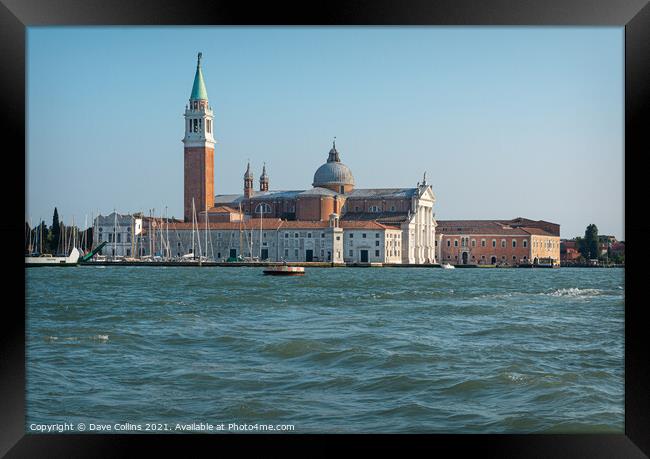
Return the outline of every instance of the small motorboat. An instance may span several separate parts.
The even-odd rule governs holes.
[[[305,274],[304,267],[294,266],[289,266],[285,264],[278,266],[273,266],[266,269],[263,272],[264,275],[295,276],[301,276]]]
[[[455,269],[455,267],[449,263],[444,263],[440,266],[444,269]]]

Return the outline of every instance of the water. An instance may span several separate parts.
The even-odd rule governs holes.
[[[296,433],[381,432],[456,433],[529,433],[624,432],[624,271],[620,269],[529,269],[307,268],[305,277],[281,278],[261,275],[261,268],[76,267],[26,269],[27,329],[27,426],[33,423],[203,423],[293,424]]]

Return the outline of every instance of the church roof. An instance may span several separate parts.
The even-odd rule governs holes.
[[[348,199],[361,198],[410,198],[417,194],[418,190],[417,188],[382,188],[376,189],[355,189],[348,195]]]
[[[349,167],[341,162],[338,151],[336,150],[335,143],[333,143],[333,147],[329,152],[327,162],[319,167],[314,174],[313,185],[314,187],[318,187],[328,185],[354,185],[354,179]]]
[[[382,223],[399,224],[407,220],[408,218],[408,212],[347,212],[341,217],[340,221],[377,221]]]
[[[334,184],[337,185],[354,185],[354,178],[348,166],[340,162],[332,161],[328,161],[317,169],[314,175],[313,184],[315,187]]]
[[[197,100],[201,99],[206,101],[208,98],[207,92],[202,73],[201,66],[201,61],[202,53],[199,53],[198,55],[196,72],[192,90],[190,100]]]

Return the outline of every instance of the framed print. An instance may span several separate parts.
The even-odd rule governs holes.
[[[649,148],[646,135],[649,9],[646,2],[495,2],[478,5],[473,2],[357,2],[302,12],[268,5],[255,10],[221,2],[200,6],[168,1],[129,5],[112,2],[2,2],[0,36],[5,137],[16,145],[5,153],[6,223],[1,227],[13,255],[22,231],[24,268],[11,256],[8,300],[2,336],[3,431],[0,449],[7,457],[113,455],[159,447],[182,455],[186,446],[292,449],[308,454],[345,447],[479,452],[502,457],[643,457],[648,454],[648,377],[640,244],[645,227],[634,211],[644,209],[640,157]]]

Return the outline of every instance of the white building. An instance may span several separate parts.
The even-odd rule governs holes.
[[[93,223],[93,246],[95,247],[103,242],[107,243],[98,254],[113,257],[131,257],[138,253],[139,248],[142,256],[144,253],[142,239],[143,220],[141,216],[136,216],[128,214],[119,214],[114,212],[106,216],[100,216],[96,217]]]

